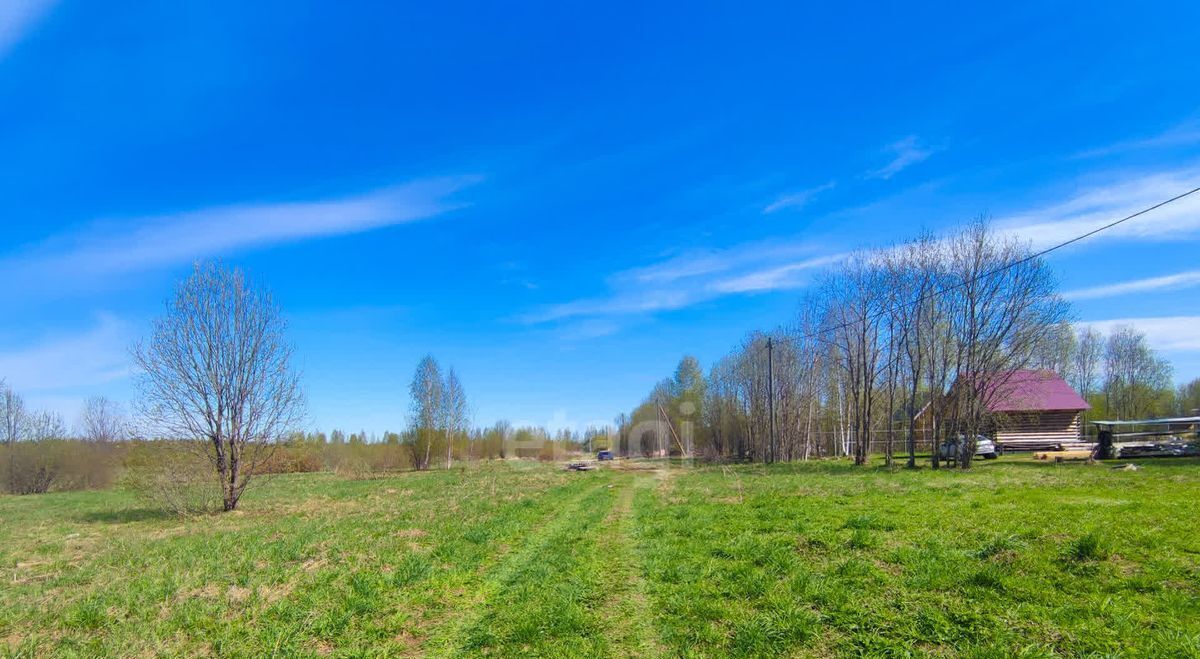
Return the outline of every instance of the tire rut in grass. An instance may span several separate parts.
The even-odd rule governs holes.
[[[652,490],[660,484],[656,475],[637,474],[620,483],[615,505],[604,524],[604,528],[598,542],[598,549],[606,561],[601,580],[607,596],[603,606],[596,612],[609,635],[612,656],[647,657],[664,656],[667,652],[656,631],[654,613],[647,592],[647,586],[643,576],[644,565],[634,537],[635,523],[633,513],[634,499],[639,490]]]
[[[568,480],[520,500],[502,502],[482,514],[478,506],[469,506],[445,525],[433,527],[431,532],[407,533],[414,528],[406,521],[398,524],[388,541],[374,546],[374,551],[357,557],[366,560],[340,564],[336,569],[317,571],[293,597],[303,604],[289,609],[273,627],[278,628],[285,622],[300,636],[317,636],[329,649],[352,653],[366,648],[383,649],[408,656],[418,656],[432,629],[474,603],[474,596],[492,569],[537,528],[558,517],[558,510],[579,498],[588,483]],[[322,611],[314,625],[307,612]],[[379,522],[380,527],[393,527],[393,522]],[[428,540],[434,541],[420,548],[415,544]],[[401,546],[411,541],[412,549]]]
[[[606,598],[600,579],[607,558],[598,551],[597,536],[616,499],[615,489],[606,487],[614,479],[596,474],[595,481],[569,500],[550,521],[529,536],[519,548],[515,548],[492,569],[462,613],[436,631],[426,648],[434,654],[457,656],[464,654],[535,655],[541,654],[597,656],[607,654],[603,623],[592,611]]]

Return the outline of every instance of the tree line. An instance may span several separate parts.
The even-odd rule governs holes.
[[[69,429],[62,415],[54,411],[29,409],[23,397],[4,380],[0,378],[0,492],[16,494],[34,494],[56,489],[83,489],[108,485],[113,481],[114,444],[128,437],[128,421],[119,405],[104,397],[87,398],[73,431]]]
[[[454,368],[444,370],[432,355],[420,360],[409,387],[409,425],[402,433],[385,432],[381,442],[370,442],[366,432],[346,434],[336,429],[330,437],[300,430],[305,421],[305,399],[298,372],[292,366],[293,347],[287,337],[287,322],[269,292],[250,281],[242,271],[213,262],[196,264],[191,274],[180,282],[147,337],[130,349],[137,368],[134,414],[127,417],[118,405],[102,397],[87,400],[74,436],[58,413],[27,410],[20,395],[0,380],[0,491],[22,494],[107,485],[122,470],[130,484],[168,508],[181,511],[208,508],[235,509],[254,478],[263,474],[328,469],[354,476],[404,469],[452,468],[456,460],[515,457],[553,459],[580,448],[580,439],[566,429],[552,435],[541,427],[514,428],[506,422],[472,429],[467,394]]]
[[[919,416],[928,429],[926,444],[955,432],[974,437],[988,423],[989,379],[1024,368],[1049,368],[1061,373],[1093,404],[1093,414],[1130,418],[1200,408],[1200,380],[1171,390],[1171,369],[1133,328],[1116,328],[1107,338],[1090,329],[1076,330],[1047,264],[1015,239],[998,235],[980,221],[945,239],[927,235],[887,250],[855,253],[823,276],[802,300],[795,322],[768,332],[754,332],[706,372],[689,356],[628,415],[621,414],[612,428],[589,428],[582,433],[513,426],[503,420],[488,428],[472,428],[468,398],[457,373],[428,355],[419,362],[408,389],[409,425],[401,432],[382,435],[303,432],[305,401],[282,313],[268,292],[221,263],[199,263],[179,285],[146,340],[132,347],[138,393],[132,417],[106,398],[88,399],[73,437],[58,413],[27,410],[18,392],[0,383],[0,484],[6,492],[31,493],[107,484],[120,461],[145,488],[186,507],[194,498],[232,511],[256,474],[334,469],[354,474],[453,466],[456,461],[516,457],[549,460],[583,450],[611,449],[626,455],[687,455],[770,462],[843,455],[862,465],[875,450],[891,465],[903,453],[915,465]],[[958,464],[969,466],[974,446],[966,441]],[[136,449],[118,461],[119,447],[135,437]]]
[[[1070,321],[1070,311],[1047,264],[1016,238],[999,234],[981,220],[948,237],[924,236],[888,249],[853,254],[822,276],[800,302],[795,322],[768,332],[754,331],[704,374],[696,358],[684,356],[673,376],[660,381],[633,413],[616,417],[615,431],[621,452],[641,455],[691,453],[708,458],[771,462],[848,455],[859,465],[878,452],[889,466],[901,458],[914,467],[918,451],[929,452],[932,464],[939,467],[938,440],[962,434],[957,464],[968,468],[974,453],[974,438],[990,426],[989,404],[1004,390],[1004,380],[1022,369],[1051,369],[1064,376],[1092,405],[1092,417],[1137,418],[1196,409],[1200,380],[1172,390],[1170,365],[1154,353],[1141,333],[1130,327],[1116,327],[1107,338],[1091,328],[1077,329]]]

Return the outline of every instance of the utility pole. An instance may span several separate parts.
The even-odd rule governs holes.
[[[656,441],[655,452],[662,451],[663,439],[660,435],[662,427],[664,424],[662,418],[663,416],[661,403],[656,400],[656,419],[658,423],[655,434],[656,436]]]
[[[767,341],[768,363],[768,395],[769,403],[770,461],[775,462],[778,456],[778,448],[776,439],[775,418],[775,403],[773,373],[773,340],[770,336]]]
[[[682,456],[687,457],[690,455],[675,430],[669,415],[661,403],[655,403],[663,421],[660,421],[660,424],[665,422],[672,438],[674,438],[677,445],[680,449]],[[669,441],[667,450],[669,456]]]

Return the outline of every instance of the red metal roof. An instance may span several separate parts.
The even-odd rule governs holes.
[[[1006,374],[993,380],[998,388],[988,404],[989,411],[995,413],[1031,411],[1070,410],[1078,411],[1090,409],[1090,405],[1080,397],[1066,381],[1054,371],[1046,370],[1018,370]]]

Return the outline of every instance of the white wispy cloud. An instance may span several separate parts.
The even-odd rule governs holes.
[[[1090,185],[1064,201],[1033,208],[1028,211],[1001,218],[996,222],[997,228],[1009,231],[1027,240],[1036,248],[1054,245],[1200,186],[1200,167],[1187,167],[1176,170],[1115,176],[1106,181]],[[1196,237],[1200,232],[1200,192],[1119,225],[1088,239],[1089,243],[1107,240],[1176,240]]]
[[[1074,157],[1080,159],[1096,158],[1154,149],[1163,149],[1200,143],[1200,125],[1193,121],[1189,121],[1172,127],[1164,132],[1148,137],[1121,141],[1102,147],[1091,149],[1078,153]]]
[[[679,309],[701,301],[700,291],[690,288],[678,288],[676,289],[658,289],[639,291],[634,290],[617,292],[605,297],[582,299],[549,306],[521,317],[524,322],[531,324],[581,317],[632,314]]]
[[[142,270],[225,254],[239,250],[321,237],[362,232],[434,216],[462,206],[447,199],[449,195],[476,179],[468,177],[423,180],[349,197],[299,202],[230,205],[115,222],[101,222],[69,235],[58,236],[0,262],[0,274],[37,280],[67,273],[83,278]]]
[[[911,135],[887,146],[885,150],[893,155],[893,159],[888,164],[881,168],[868,173],[867,178],[889,179],[904,169],[928,159],[935,151],[923,145],[915,135]]]
[[[2,58],[23,38],[35,27],[39,20],[45,16],[56,2],[52,0],[4,0],[0,5],[0,58]]]
[[[782,241],[777,243],[748,243],[721,250],[698,250],[679,255],[648,266],[618,272],[608,278],[609,293],[602,296],[575,300],[541,308],[520,318],[524,323],[534,324],[578,318],[598,318],[676,310],[725,296],[794,289],[803,286],[814,271],[825,265],[840,259],[842,255],[818,255],[812,245]]]
[[[768,262],[785,261],[812,255],[814,249],[811,244],[786,240],[748,242],[725,248],[693,249],[655,263],[617,273],[609,278],[616,284],[664,284],[705,275],[728,272]]]
[[[1158,350],[1169,351],[1200,351],[1200,334],[1197,330],[1200,325],[1200,316],[1170,316],[1168,317],[1148,317],[1085,321],[1077,323],[1082,326],[1091,327],[1103,333],[1110,333],[1113,329],[1123,326],[1130,326],[1144,333],[1150,346]]]
[[[720,293],[745,293],[778,290],[787,290],[799,288],[808,284],[813,270],[845,259],[845,254],[832,254],[753,271],[730,278],[714,282],[709,286],[710,290]]]
[[[835,186],[835,182],[830,182],[825,184],[797,192],[783,195],[778,198],[763,208],[763,214],[770,214],[787,209],[798,209],[807,205],[816,195],[829,190]]]
[[[783,240],[748,243],[725,249],[693,250],[641,267],[618,272],[607,279],[608,293],[543,307],[520,318],[524,322],[534,324],[581,318],[598,318],[676,310],[731,295],[798,289],[810,284],[814,274],[846,257],[844,253],[823,251],[806,242]],[[1028,240],[1035,247],[1043,247],[1071,238],[1200,184],[1200,169],[1183,168],[1164,172],[1138,173],[1110,176],[1104,182],[1084,187],[1064,201],[1039,206],[998,219],[993,226]],[[1097,236],[1093,241],[1121,239],[1170,240],[1200,236],[1200,193]],[[1068,295],[1078,300],[1135,292],[1200,285],[1200,271],[1070,291]]]
[[[51,392],[61,389],[99,385],[127,377],[130,372],[128,349],[131,338],[130,327],[111,314],[100,314],[94,326],[75,334],[46,336],[28,345],[0,348],[0,376],[20,392]]]
[[[1064,297],[1071,300],[1095,299],[1112,297],[1134,293],[1169,290],[1176,290],[1200,285],[1200,270],[1192,270],[1164,276],[1145,278],[1105,285],[1072,290],[1064,293]]]

